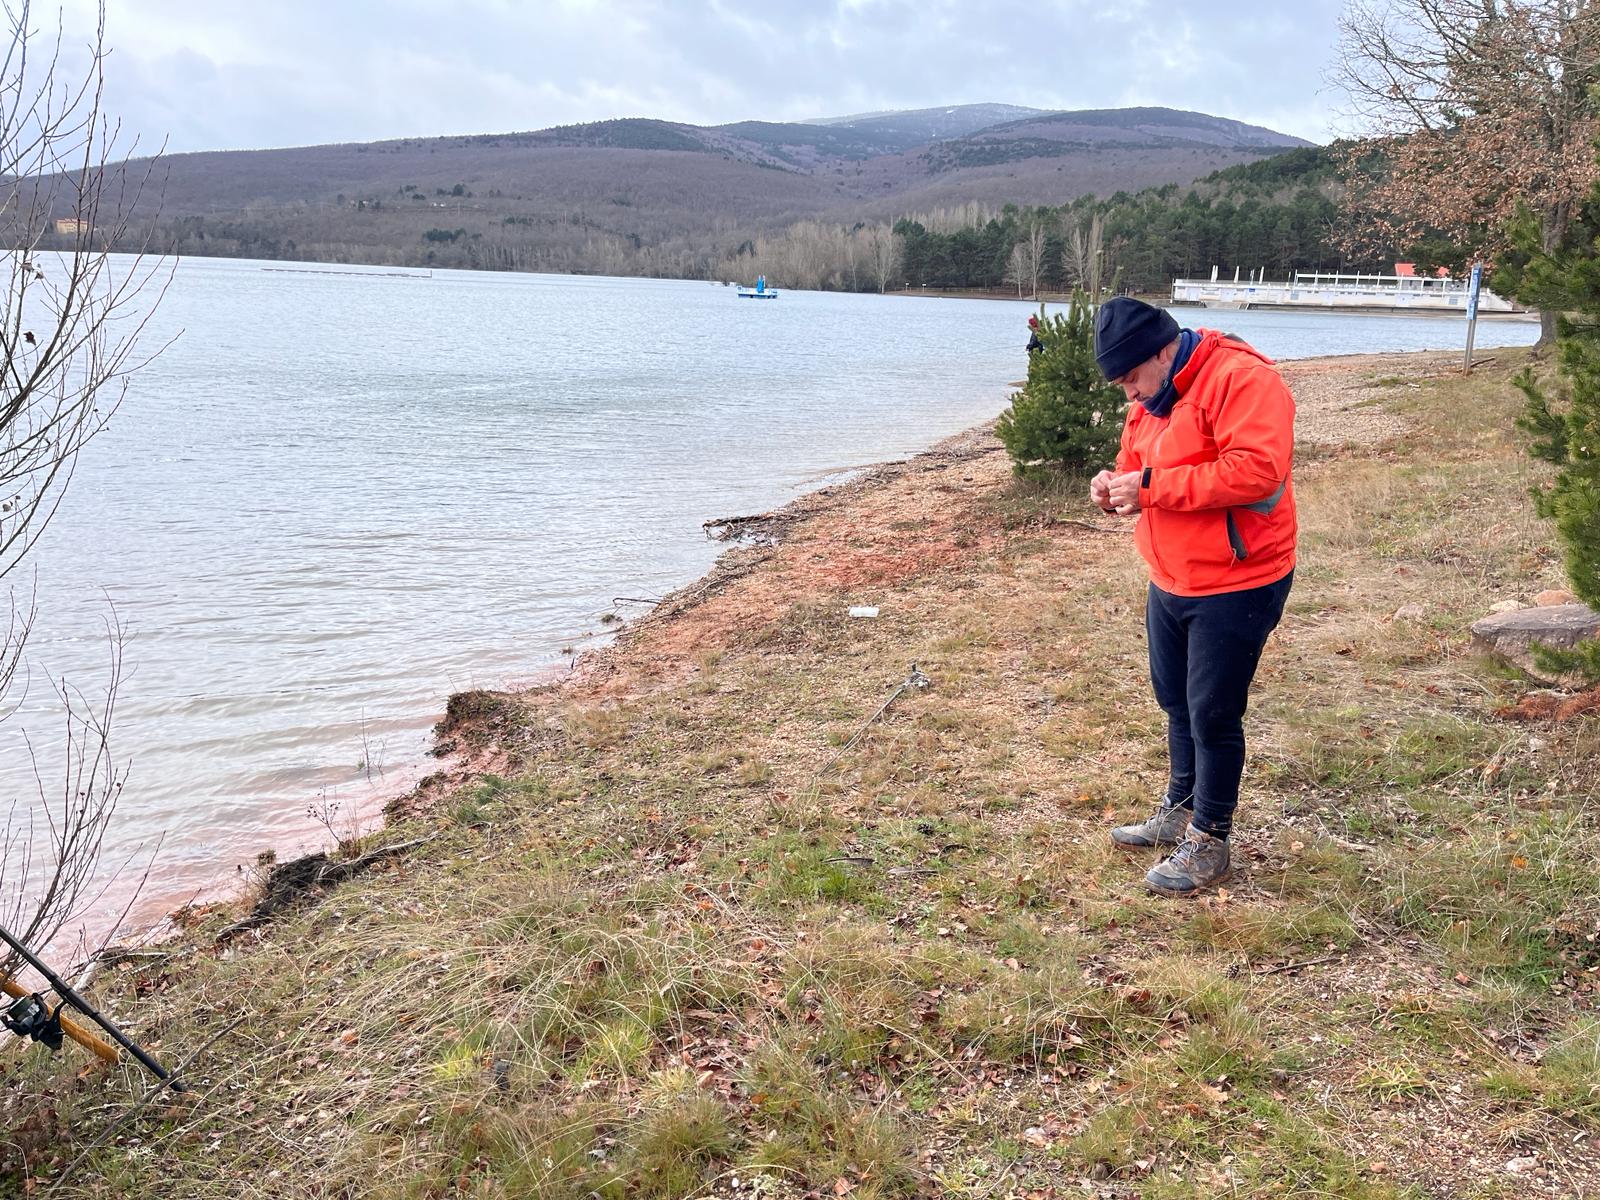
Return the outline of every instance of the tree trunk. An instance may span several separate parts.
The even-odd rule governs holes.
[[[1540,336],[1534,347],[1534,353],[1542,353],[1554,347],[1556,338],[1556,324],[1558,315],[1555,311],[1540,309],[1539,313],[1540,323]]]
[[[1573,205],[1569,202],[1561,201],[1548,206],[1540,215],[1540,237],[1542,250],[1549,257],[1557,253],[1566,237],[1571,222]],[[1540,354],[1553,349],[1556,341],[1557,311],[1542,308],[1539,312],[1541,331],[1533,352]]]

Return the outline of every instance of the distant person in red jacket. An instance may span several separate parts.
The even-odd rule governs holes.
[[[1132,850],[1176,846],[1146,877],[1147,887],[1163,895],[1186,896],[1226,880],[1230,869],[1229,841],[1245,757],[1244,719],[1250,687],[1266,640],[1281,618],[1295,568],[1297,525],[1291,475],[1294,401],[1271,361],[1243,342],[1213,331],[1181,329],[1169,312],[1120,296],[1101,305],[1095,321],[1096,356],[1103,375],[1125,391],[1129,404],[1115,470],[1103,470],[1090,481],[1089,499],[1107,512],[1137,516],[1136,543],[1151,572],[1146,619],[1151,676],[1157,701],[1167,715],[1170,779],[1159,806],[1148,821],[1111,830],[1114,844]]]
[[[1025,347],[1026,352],[1030,354],[1043,349],[1043,343],[1038,335],[1039,323],[1037,316],[1030,316],[1027,322],[1030,332],[1029,340]]]

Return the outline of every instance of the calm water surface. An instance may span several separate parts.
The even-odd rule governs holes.
[[[710,283],[434,271],[431,277],[220,260],[181,262],[146,343],[182,335],[134,381],[113,426],[86,451],[66,502],[35,556],[40,616],[31,645],[34,673],[64,674],[91,692],[106,663],[104,624],[109,597],[130,633],[115,744],[133,762],[107,862],[164,834],[151,894],[166,902],[212,885],[265,846],[293,850],[328,840],[306,806],[337,801],[340,821],[404,787],[426,755],[427,733],[450,691],[531,680],[565,663],[564,648],[592,644],[616,596],[660,596],[701,574],[718,552],[699,527],[709,517],[756,512],[787,501],[833,470],[904,455],[997,414],[1024,368],[1027,304],[797,292],[756,304]],[[1276,358],[1461,346],[1462,323],[1447,319],[1227,312],[1208,316]],[[25,725],[46,764],[53,750],[46,698],[36,685],[21,715],[0,728],[0,787],[26,801],[37,792],[19,734]],[[1480,324],[1479,347],[1532,342],[1536,324]]]

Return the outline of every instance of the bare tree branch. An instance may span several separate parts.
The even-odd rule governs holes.
[[[1346,209],[1352,222],[1342,241],[1356,251],[1376,242],[1407,245],[1434,234],[1449,236],[1467,255],[1492,259],[1507,247],[1509,221],[1523,205],[1537,218],[1544,247],[1554,249],[1566,235],[1575,203],[1598,178],[1594,143],[1600,129],[1592,93],[1600,78],[1600,4],[1593,0],[1353,0],[1342,17],[1342,55],[1330,77],[1352,101],[1349,115],[1361,136],[1345,155]]]
[[[142,245],[131,218],[152,180],[156,159],[135,167],[119,160],[118,129],[103,113],[105,11],[100,6],[82,75],[67,76],[63,27],[44,37],[33,27],[30,3],[5,3],[10,35],[0,85],[0,237],[5,241],[0,296],[0,580],[21,566],[61,504],[82,449],[104,429],[120,404],[129,375],[149,360],[140,351],[140,338],[170,279],[170,264],[135,253],[111,256],[111,246]],[[0,921],[31,946],[47,944],[89,899],[105,835],[128,768],[112,751],[112,733],[126,634],[113,608],[106,622],[110,672],[91,694],[65,678],[51,680],[62,722],[61,741],[45,764],[25,730],[23,738],[33,762],[37,795],[26,802],[12,796],[0,835]],[[12,685],[26,674],[23,657],[37,608],[13,601],[0,650],[0,719],[16,711]],[[0,975],[9,975],[15,964],[0,959]]]

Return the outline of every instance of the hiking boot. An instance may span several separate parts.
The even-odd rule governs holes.
[[[1145,822],[1115,827],[1109,833],[1115,847],[1130,851],[1177,845],[1182,839],[1185,830],[1193,816],[1192,808],[1178,806],[1165,797],[1160,806]]]
[[[1187,897],[1224,881],[1230,876],[1230,854],[1228,840],[1207,834],[1189,824],[1182,842],[1170,857],[1149,871],[1146,876],[1146,885],[1152,891],[1172,897]]]

